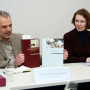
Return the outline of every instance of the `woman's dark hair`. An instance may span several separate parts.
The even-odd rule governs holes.
[[[72,19],[72,22],[75,26],[75,19],[76,15],[82,15],[86,20],[86,29],[90,29],[90,14],[87,10],[83,8],[84,9],[80,9],[74,13],[74,15]]]

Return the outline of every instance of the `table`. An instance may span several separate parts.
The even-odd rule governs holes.
[[[63,85],[67,84],[68,81],[61,81],[49,82],[39,83],[35,83],[34,78],[32,70],[31,72],[21,73],[15,74],[14,77],[14,81],[12,82],[6,82],[6,87],[0,87],[0,90],[15,90],[26,89],[30,89],[43,87],[54,86]],[[84,63],[67,63],[69,64],[64,64],[64,68],[65,66],[68,67],[69,67],[71,76],[71,81],[73,81],[77,83],[88,82],[90,82],[90,66],[88,66]],[[5,69],[0,69],[0,74],[5,77],[7,77],[3,74],[3,70]],[[38,68],[42,68],[42,66],[40,67],[36,67]]]

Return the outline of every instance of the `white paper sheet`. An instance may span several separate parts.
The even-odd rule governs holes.
[[[31,71],[31,68],[27,67],[22,65],[23,66],[18,67],[14,69],[14,73],[19,73],[27,71]]]
[[[31,35],[22,35],[22,39],[24,40],[29,39],[31,39]]]

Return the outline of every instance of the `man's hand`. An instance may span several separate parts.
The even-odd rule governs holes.
[[[64,53],[63,56],[63,60],[66,60],[68,57],[68,53],[66,49],[64,49],[63,52]]]
[[[17,66],[22,65],[20,64],[24,63],[25,58],[24,54],[21,54],[21,53],[17,56],[16,57],[16,58],[14,62],[14,65]]]

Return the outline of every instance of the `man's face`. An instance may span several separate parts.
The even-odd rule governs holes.
[[[12,30],[12,22],[10,17],[4,17],[0,16],[0,38],[4,40],[8,39],[10,37]]]

